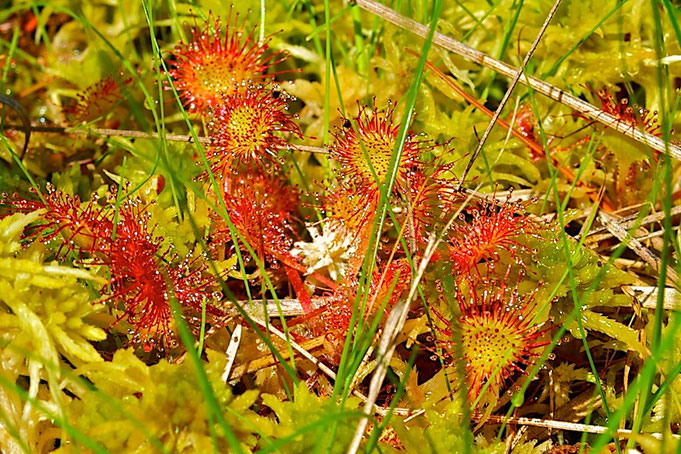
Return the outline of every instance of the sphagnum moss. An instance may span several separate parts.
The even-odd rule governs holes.
[[[676,265],[677,162],[614,130],[630,127],[672,144],[680,118],[677,112],[678,9],[666,0],[562,2],[525,72],[594,103],[619,123],[596,126],[555,100],[518,87],[463,182],[462,174],[507,86],[505,78],[434,48],[418,65],[413,54],[423,44],[411,34],[357,8],[388,14],[368,0],[349,6],[334,0],[268,1],[209,6],[192,2],[49,5],[40,10],[14,2],[0,18],[0,85],[5,112],[0,172],[0,450],[10,452],[137,452],[346,451],[350,445],[381,452],[574,452],[589,445],[618,447],[620,427],[647,434],[629,438],[628,449],[661,450],[677,448],[676,427],[681,419],[674,397],[680,371],[675,334],[679,323],[662,270]],[[498,3],[476,0],[443,4],[437,30],[513,65],[523,60],[551,5],[537,0]],[[373,371],[383,368],[380,338],[399,325],[385,380],[372,384]],[[369,390],[379,390],[361,443],[351,444]],[[396,11],[419,21],[427,21],[436,2],[410,2]],[[641,245],[629,251],[608,233],[629,227]],[[22,118],[34,124],[27,155],[22,149]],[[413,293],[403,326],[390,312]],[[399,158],[390,168],[401,127],[406,135]],[[72,126],[95,129],[77,137],[64,133]],[[659,308],[639,295],[656,295],[665,305]],[[417,269],[427,252],[433,252],[422,273]],[[592,402],[585,412],[574,404]]]

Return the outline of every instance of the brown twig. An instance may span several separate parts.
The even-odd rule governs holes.
[[[506,423],[527,426],[546,428],[557,430],[571,431],[585,433],[600,434],[607,433],[609,428],[605,426],[601,426],[559,421],[535,418],[494,416],[488,417],[487,423],[500,424]],[[627,437],[632,434],[631,430],[625,429],[618,429],[615,436],[623,437]],[[662,434],[658,433],[648,433],[646,434],[658,439],[662,439]],[[680,435],[673,435],[674,438],[678,438]]]
[[[516,72],[512,79],[493,116],[477,146],[470,158],[460,178],[460,186],[464,182],[475,161],[482,150],[493,128],[500,116],[514,89],[522,76],[527,65],[531,59],[544,34],[562,1],[563,0],[555,0],[553,5],[537,35],[531,47],[525,57],[520,68]]]
[[[660,221],[665,218],[665,212],[657,212],[659,213],[652,214],[645,217],[640,221],[640,226]],[[636,213],[632,215],[618,219],[619,225],[623,228],[628,229],[635,224],[639,214]],[[591,230],[588,234],[587,242],[594,241],[599,241],[613,235],[609,234],[606,234],[602,236],[598,236],[597,239],[591,239],[592,236],[602,232],[607,231],[607,227],[604,226]],[[681,214],[681,206],[674,206],[670,211],[671,216]]]
[[[642,307],[650,309],[656,309],[659,288],[651,286],[622,286],[622,289],[625,293],[639,301]],[[681,311],[681,293],[674,288],[667,287],[664,293],[664,297],[662,301],[663,309],[677,311]]]
[[[158,139],[160,134],[153,132],[146,132],[134,130],[124,130],[104,128],[61,127],[57,126],[41,126],[31,125],[30,130],[34,133],[48,133],[89,135],[98,136],[149,139]],[[290,149],[303,152],[316,153],[325,154],[329,152],[326,148],[302,145],[289,145],[284,149]],[[193,143],[195,138],[189,135],[164,134],[164,138],[169,141]],[[6,125],[5,130],[22,130],[23,127],[16,125]],[[198,143],[208,144],[212,140],[207,137],[198,137]]]
[[[620,225],[614,217],[605,213],[599,213],[600,219],[603,224],[613,236],[623,243],[635,253],[644,261],[656,271],[659,271],[661,267],[661,260],[647,248],[637,239],[631,236],[627,230]],[[681,281],[677,272],[671,267],[667,265],[667,275],[672,283],[679,289]]]
[[[676,159],[681,159],[681,146],[666,142],[661,138],[631,126],[599,108],[533,76],[525,75],[519,82],[530,87],[539,93],[557,102],[562,103],[580,114],[592,119],[656,150],[663,153],[668,149],[671,156]],[[433,39],[433,43],[445,49],[480,65],[491,69],[505,76],[513,78],[518,74],[519,69],[493,58],[482,52],[440,33],[436,32]],[[426,37],[428,28],[424,25],[404,16],[374,0],[353,0],[358,6],[402,28],[422,37]]]

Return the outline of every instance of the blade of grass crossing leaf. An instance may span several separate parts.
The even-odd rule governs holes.
[[[266,4],[265,0],[260,0],[260,24],[259,41],[261,41],[262,42],[265,38],[265,32],[266,10]]]
[[[45,199],[42,193],[41,189],[30,174],[25,166],[19,157],[14,151],[11,145],[5,136],[0,134],[0,138],[5,146],[7,150],[12,157],[14,161],[20,169],[29,182],[31,186],[36,192],[36,193],[43,203],[46,203]]]
[[[239,441],[227,422],[221,409],[207,376],[200,357],[194,346],[194,339],[184,321],[181,314],[181,310],[174,294],[169,298],[174,318],[177,323],[181,341],[182,341],[195,370],[199,384],[208,412],[218,423],[222,430],[224,435],[232,450],[237,453],[242,453],[244,452]]]
[[[468,15],[470,19],[477,22],[479,20],[478,19],[475,13],[473,13],[470,9],[465,6],[465,2],[463,2],[460,0],[455,0],[458,6]]]
[[[12,61],[14,53],[17,49],[20,28],[15,28],[10,42],[7,56],[3,67],[2,78],[0,85],[0,94],[6,94],[5,88],[10,67],[12,66]],[[4,111],[4,103],[3,105],[3,113]],[[4,115],[3,120],[4,122]]]
[[[564,229],[560,229],[560,239],[562,243],[567,267],[571,293],[575,310],[579,313],[581,305],[574,274],[572,256],[568,242],[567,234]],[[603,406],[609,417],[611,413],[601,381],[591,353],[581,315],[576,317],[585,352],[599,392],[603,401]],[[547,166],[551,176],[553,193],[556,204],[556,211],[560,226],[565,226],[563,204],[556,183],[558,173],[549,157],[550,153],[546,153],[546,158]],[[539,130],[542,143],[544,150],[548,148],[547,136],[543,127],[542,122],[538,122]],[[528,93],[530,97],[534,111],[538,112],[538,105],[532,89],[528,87]]]
[[[481,26],[483,26],[484,21],[488,18],[491,13],[496,9],[503,0],[497,0],[497,2],[489,9],[485,12],[483,16],[478,19],[474,15],[472,20],[476,20],[476,24],[461,38],[461,42],[466,42],[469,37]]]
[[[597,142],[594,139],[596,134],[595,130],[590,137],[588,149],[580,161],[579,167],[575,176],[562,202],[562,211],[565,212],[574,190],[577,186],[583,174],[586,170],[588,164],[592,161],[594,153],[601,141],[602,133]],[[593,207],[591,215],[595,214],[599,208],[597,204]]]
[[[201,303],[201,317],[200,324],[199,343],[197,348],[199,357],[202,355],[205,337],[206,323],[206,310],[207,302],[205,298]]]
[[[151,42],[154,53],[154,57],[156,72],[158,104],[160,119],[157,123],[157,129],[159,144],[159,152],[164,163],[169,171],[170,176],[169,181],[173,199],[179,217],[181,220],[183,215],[184,199],[180,193],[181,189],[178,185],[174,172],[170,171],[171,169],[170,159],[168,153],[168,141],[166,140],[165,109],[163,97],[162,65],[160,60],[161,52],[158,42],[154,36]],[[148,8],[145,1],[145,13],[151,37],[154,35],[154,21],[151,8]]]
[[[302,0],[305,7],[309,14],[309,22],[314,31],[318,28],[315,18],[315,11],[313,6],[309,0]],[[324,54],[324,51],[321,42],[317,33],[313,33],[311,37],[317,53],[320,56]]]
[[[120,206],[123,199],[123,195],[125,188],[125,181],[127,162],[127,156],[124,156],[123,159],[122,168],[114,205],[114,210],[112,232],[112,239],[116,237],[117,226],[119,222]]]
[[[322,31],[326,31],[327,25],[322,25],[315,28],[311,33],[307,35],[305,39],[309,41],[310,40],[318,36]],[[348,5],[336,14],[330,19],[330,23],[332,24],[352,9],[352,5]]]
[[[661,341],[662,332],[663,304],[666,285],[667,266],[670,258],[673,229],[671,213],[673,188],[671,158],[667,150],[661,161],[663,167],[662,171],[663,189],[660,193],[663,210],[665,214],[663,222],[663,241],[661,253],[661,263],[659,271],[657,303],[654,317],[652,337],[652,349],[657,350]],[[657,62],[657,79],[659,95],[661,123],[666,145],[670,142],[669,132],[670,128],[668,114],[669,75],[666,66],[661,65],[661,60],[666,56],[666,52],[660,10],[661,2],[651,0],[650,4],[655,27],[654,40]],[[635,416],[632,428],[632,434],[637,434],[641,429],[644,420],[647,416],[644,411],[652,390],[654,376],[654,372],[641,376],[643,390],[639,396],[639,411]],[[635,439],[631,438],[627,444],[627,448],[633,449]],[[655,362],[654,356],[651,361]]]
[[[434,0],[431,4],[431,13],[429,30],[423,45],[411,84],[405,96],[404,113],[398,132],[394,149],[388,167],[388,171],[385,182],[379,186],[380,190],[379,206],[377,210],[378,216],[374,223],[370,240],[369,253],[366,258],[364,268],[368,271],[364,274],[369,278],[365,280],[365,293],[368,293],[370,279],[377,254],[390,195],[393,189],[397,175],[399,164],[408,133],[408,129],[414,114],[414,108],[419,87],[423,78],[427,59],[439,18],[444,4],[441,0]],[[366,419],[363,419],[358,427],[353,443],[348,452],[355,453],[359,447],[359,432],[366,423]]]
[[[353,21],[353,27],[355,47],[355,54],[357,57],[357,64],[358,72],[363,75],[366,74],[369,67],[369,56],[366,52],[366,47],[362,31],[362,22],[361,9],[357,8],[352,8],[351,13]]]
[[[292,433],[283,437],[279,438],[270,445],[269,446],[259,450],[258,453],[262,454],[275,451],[280,452],[279,448],[283,447],[294,441],[301,436],[311,432],[316,429],[325,427],[331,423],[343,421],[348,421],[352,419],[358,419],[363,415],[357,411],[343,411],[338,413],[334,412],[328,412],[321,418],[309,424],[303,426],[299,428]]]
[[[392,398],[386,415],[382,418],[381,423],[376,425],[373,430],[365,447],[364,452],[368,454],[377,448],[377,444],[380,436],[388,426],[393,415],[394,409],[396,408],[406,389],[406,383],[413,370],[418,349],[415,348],[410,355],[409,359],[401,380],[394,384],[396,388],[395,394]]]
[[[504,31],[501,37],[501,43],[500,43],[496,58],[502,60],[511,38],[524,4],[524,0],[514,0],[514,1],[510,8],[514,13],[508,19],[504,25]],[[489,95],[489,92],[496,78],[496,73],[485,68],[481,73],[481,77],[490,74],[481,95],[482,99],[487,99]],[[493,5],[490,11],[490,12],[496,7]]]
[[[589,38],[617,11],[623,6],[628,3],[629,0],[621,0],[616,2],[615,6],[609,11],[578,41],[564,54],[542,75],[542,80],[554,75],[563,62]]]
[[[31,5],[31,9],[35,17],[36,23],[36,29],[34,42],[37,46],[39,44],[41,37],[44,42],[48,48],[51,48],[51,44],[48,33],[45,28],[45,22],[43,19],[41,12],[38,8],[34,0]],[[45,10],[42,11],[45,12]]]
[[[123,0],[117,0],[116,3],[117,8],[118,8],[121,19],[124,26],[124,31],[126,35],[129,42],[132,42],[133,40],[130,27],[125,9],[124,10]],[[134,57],[139,58],[139,54],[137,50],[136,46],[130,46]]]
[[[324,0],[325,39],[325,62],[324,85],[323,114],[323,126],[322,143],[326,145],[329,141],[330,111],[330,94],[331,86],[330,82],[331,72],[331,15],[329,0]]]
[[[677,42],[681,47],[681,29],[675,14],[675,10],[678,11],[678,7],[673,6],[670,0],[663,0],[664,6],[668,14],[669,19],[672,25],[676,38]]]

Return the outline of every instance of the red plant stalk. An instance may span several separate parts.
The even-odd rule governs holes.
[[[287,257],[293,245],[292,235],[298,204],[298,194],[294,187],[287,185],[284,179],[276,173],[265,173],[254,168],[252,171],[242,171],[227,178],[224,184],[224,198],[229,218],[240,234],[248,243],[261,260],[276,265],[278,256]],[[213,213],[213,227],[212,242],[215,248],[232,242],[232,235],[219,213]]]

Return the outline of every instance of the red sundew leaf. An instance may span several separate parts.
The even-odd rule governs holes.
[[[431,175],[426,176],[421,172],[416,172],[409,188],[410,190],[407,210],[411,211],[411,220],[407,217],[404,222],[413,222],[413,228],[414,236],[417,241],[426,241],[429,233],[436,225],[447,223],[449,216],[453,215],[462,199],[462,195],[458,188],[458,180],[451,178],[444,178],[443,174],[451,171],[451,165],[439,166]]]
[[[328,296],[324,306],[311,310],[306,309],[307,314],[289,323],[289,326],[306,321],[314,336],[324,336],[323,348],[325,357],[333,364],[339,364],[340,362],[346,338],[349,333],[353,307],[358,290],[358,283],[356,279],[348,279]],[[379,309],[385,305],[387,311],[394,306],[401,297],[408,291],[411,280],[411,269],[406,259],[399,259],[392,262],[383,270],[375,271],[371,282],[364,315],[364,320],[372,320],[378,313]]]
[[[108,295],[104,300],[120,303],[125,315],[134,327],[134,342],[143,342],[146,349],[156,344],[162,347],[171,342],[170,338],[172,315],[170,308],[168,287],[172,288],[182,308],[200,310],[203,303],[214,300],[217,294],[213,289],[217,286],[214,277],[208,272],[202,257],[180,259],[162,246],[164,238],[153,235],[154,228],[149,226],[150,216],[146,205],[138,199],[122,201],[118,210],[118,221],[114,227],[114,208],[111,204],[101,207],[94,200],[82,204],[78,196],[71,196],[48,185],[48,191],[43,195],[45,202],[35,201],[17,196],[3,196],[5,206],[9,204],[13,212],[29,212],[42,209],[41,221],[27,232],[27,236],[36,238],[43,242],[48,242],[60,236],[64,238],[58,256],[63,248],[78,252],[80,256],[88,255],[91,264],[107,266],[111,274],[110,283],[102,291]],[[222,315],[218,309],[207,304],[207,313],[217,316]]]
[[[283,178],[274,173],[266,174],[259,172],[241,172],[226,180],[224,191],[225,201],[230,220],[259,257],[275,265],[278,256],[289,257],[293,242],[292,235],[294,231],[292,227],[297,212],[298,202],[298,193],[294,187],[286,184]],[[232,238],[225,221],[215,212],[212,239],[213,244],[218,246],[231,243]]]
[[[387,265],[384,270],[375,270],[370,286],[371,290],[372,299],[375,298],[375,308],[377,310],[385,303],[387,310],[391,309],[408,290],[411,282],[412,272],[409,262],[406,259],[403,258],[394,260]],[[369,311],[371,312],[375,309],[370,306]]]
[[[16,194],[12,196],[3,195],[4,204],[9,205],[9,213],[16,212],[27,213],[38,210],[44,210],[39,223],[27,230],[25,236],[29,238],[35,238],[46,244],[58,237],[63,237],[63,242],[56,255],[60,257],[64,249],[90,253],[91,254],[109,248],[111,239],[112,225],[110,213],[102,207],[98,206],[94,198],[84,204],[77,195],[73,196],[57,190],[52,185],[48,184],[46,193],[43,195],[44,201],[26,199]]]
[[[108,300],[123,303],[124,314],[135,328],[135,341],[143,340],[148,345],[148,339],[165,339],[170,331],[170,323],[172,316],[168,300],[168,294],[165,279],[161,271],[164,257],[160,256],[162,238],[154,237],[148,230],[149,215],[139,201],[124,201],[120,208],[119,221],[116,227],[116,235],[109,250],[104,253],[104,263],[108,265],[112,276]]]
[[[340,363],[346,338],[349,332],[350,323],[352,316],[352,311],[353,305],[348,294],[354,292],[350,288],[343,286],[337,289],[328,299],[326,305],[308,314],[311,317],[307,323],[314,336],[324,336],[323,345],[324,356],[332,363],[336,365]],[[304,316],[300,320],[308,318]]]
[[[551,326],[535,322],[536,306],[534,299],[536,291],[528,295],[520,295],[517,286],[513,289],[508,289],[503,281],[490,280],[484,282],[481,289],[476,289],[473,282],[469,282],[469,289],[466,293],[459,288],[456,295],[460,313],[451,321],[434,310],[433,311],[445,326],[439,330],[450,339],[436,341],[446,362],[453,367],[458,360],[463,362],[466,372],[466,379],[469,400],[474,401],[488,381],[491,392],[498,393],[504,383],[516,373],[524,373],[527,367],[534,364],[533,359],[539,356],[538,350],[551,342],[542,339]],[[461,345],[457,348],[455,338],[460,339]],[[463,356],[459,358],[459,350]]]
[[[625,97],[617,101],[614,95],[604,88],[596,92],[587,87],[600,101],[602,110],[617,118],[618,121],[642,130],[654,136],[660,137],[662,132],[658,117],[658,113],[639,106],[633,106],[629,104],[629,99]]]
[[[283,52],[267,54],[270,36],[259,42],[254,36],[254,30],[246,32],[243,24],[238,25],[238,14],[233,23],[229,17],[224,38],[221,32],[221,23],[217,19],[207,22],[202,29],[196,23],[191,29],[191,41],[187,43],[180,42],[170,55],[175,59],[169,72],[185,106],[190,112],[205,114],[223,102],[224,98],[252,82],[268,81],[273,79],[275,74],[267,74],[267,70],[285,59]]]
[[[134,342],[142,342],[147,350],[156,345],[163,349],[168,344],[172,345],[176,342],[170,338],[172,313],[169,301],[170,295],[168,289],[171,288],[181,307],[200,310],[202,305],[215,299],[217,295],[213,289],[216,284],[215,279],[207,271],[205,263],[201,257],[194,258],[188,257],[181,261],[175,255],[166,260],[171,251],[167,249],[162,252],[163,237],[153,236],[153,228],[148,227],[149,215],[145,206],[138,200],[133,201],[127,200],[120,207],[120,221],[116,227],[116,235],[111,248],[106,254],[108,265],[112,275],[108,300],[122,302],[124,307],[124,315],[135,328]],[[214,315],[221,315],[220,311],[208,304],[207,313]]]
[[[90,121],[109,112],[114,105],[122,99],[121,92],[121,86],[132,83],[132,78],[121,79],[117,80],[112,76],[107,76],[84,90],[77,94],[77,100],[73,100],[62,107],[62,112],[75,120],[83,122]]]
[[[178,261],[176,257],[172,262],[175,264],[168,266],[167,273],[170,280],[173,284],[175,296],[182,307],[191,308],[200,311],[205,302],[217,299],[219,295],[215,290],[217,282],[213,275],[209,273],[206,263],[202,255],[195,257],[185,257],[182,261]],[[207,313],[217,316],[223,316],[223,312],[211,305],[207,305],[206,308]]]
[[[385,110],[375,107],[360,107],[358,116],[354,118],[354,123],[344,117],[344,127],[334,133],[335,141],[331,148],[331,157],[339,163],[338,173],[343,180],[371,198],[377,198],[380,192],[378,184],[383,184],[388,176],[390,159],[395,146],[400,124],[393,119],[395,106],[390,102]],[[429,147],[426,142],[418,139],[416,135],[409,133],[406,138],[398,167],[394,190],[396,194],[405,193],[410,184],[414,172],[421,164],[418,157]]]
[[[26,214],[45,208],[45,204],[41,201],[24,198],[20,195],[15,193],[13,194],[3,193],[0,197],[0,219],[3,219],[16,213],[21,213]],[[35,192],[32,189],[31,192]]]
[[[346,185],[341,182],[331,193],[326,199],[324,204],[326,213],[329,218],[335,220],[349,232],[359,232],[374,216],[378,201],[378,198],[370,196],[363,192],[358,191],[355,187]]]
[[[477,266],[482,260],[493,263],[499,260],[499,251],[506,250],[514,259],[518,259],[516,250],[526,248],[516,240],[523,234],[536,234],[539,227],[536,221],[529,217],[525,211],[526,207],[523,203],[511,202],[509,197],[502,205],[495,199],[478,202],[475,207],[466,211],[473,217],[470,221],[454,225],[448,246],[451,260],[458,279],[464,278],[477,271]]]
[[[241,164],[254,164],[262,168],[269,164],[277,164],[276,158],[279,149],[288,147],[288,143],[282,135],[294,135],[302,138],[302,132],[294,120],[294,116],[288,113],[287,96],[280,91],[266,90],[262,88],[253,88],[245,91],[233,93],[211,112],[212,119],[209,125],[211,144],[207,150],[206,155],[211,164],[211,170],[222,178],[231,172],[232,168]]]
[[[208,313],[214,316],[223,316],[222,312],[208,303],[216,299],[216,280],[208,271],[203,257],[187,257],[181,260],[170,249],[163,246],[163,238],[153,234],[154,228],[149,225],[150,215],[145,204],[139,199],[126,199],[118,206],[118,219],[115,225],[113,221],[116,210],[112,204],[100,207],[94,199],[84,205],[77,196],[71,196],[48,185],[43,201],[35,201],[15,195],[11,197],[4,194],[2,204],[10,207],[11,212],[30,212],[42,209],[41,219],[26,235],[47,243],[58,236],[63,236],[62,247],[89,256],[91,264],[107,266],[111,274],[110,283],[102,290],[106,296],[103,302],[119,302],[124,312],[121,318],[127,318],[133,326],[133,343],[143,343],[145,349],[150,350],[157,344],[161,349],[176,342],[171,338],[172,313],[169,302],[169,287],[177,298],[181,308],[200,311],[204,302]]]

